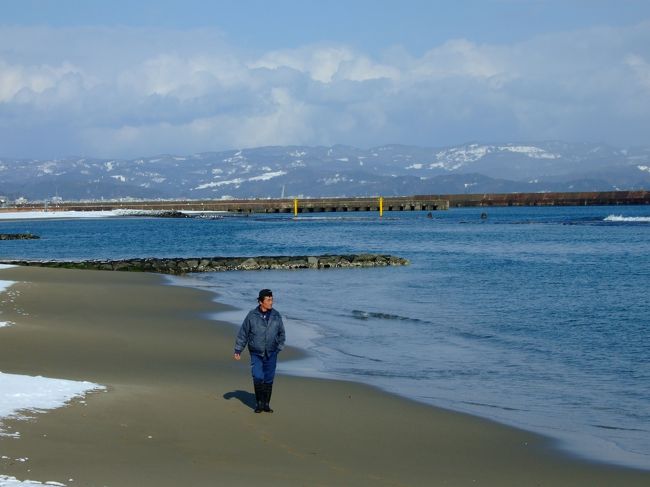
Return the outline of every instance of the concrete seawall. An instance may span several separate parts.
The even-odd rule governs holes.
[[[622,205],[650,205],[650,191],[611,191],[609,192],[578,192],[562,193],[558,192],[540,193],[514,193],[492,194],[470,194],[462,195],[458,194],[440,195],[436,196],[449,202],[449,207],[503,206],[599,206]]]
[[[496,206],[584,206],[607,205],[650,205],[650,192],[644,190],[633,191],[583,192],[515,193],[453,194],[419,195],[383,198],[383,211],[433,211],[459,207]],[[294,213],[294,199],[247,199],[245,200],[197,200],[113,201],[67,202],[53,204],[37,203],[1,208],[0,212],[29,211],[104,211],[123,209],[132,210],[185,211],[219,211],[241,214],[266,213]],[[306,198],[297,200],[297,213],[379,211],[379,197],[363,198]]]
[[[1,209],[0,211],[106,211],[119,209],[140,210],[206,211],[220,211],[243,214],[258,213],[272,214],[277,213],[293,213],[296,201],[292,199],[248,199],[246,200],[180,200],[92,202],[66,202],[46,205],[41,203],[25,205]],[[309,198],[297,200],[297,213],[379,211],[380,206],[379,197],[370,198]],[[448,200],[427,196],[408,196],[406,197],[389,197],[383,198],[383,211],[432,211],[448,209]]]

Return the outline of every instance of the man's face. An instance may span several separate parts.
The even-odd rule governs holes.
[[[260,307],[262,311],[267,311],[271,309],[272,309],[273,303],[273,297],[271,296],[265,296],[261,302],[260,300]]]

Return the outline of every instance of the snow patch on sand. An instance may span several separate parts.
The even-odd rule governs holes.
[[[14,281],[0,280],[0,293],[1,293],[7,290],[11,285],[15,283]],[[5,321],[0,321],[0,328],[9,326],[13,325],[13,323]],[[4,269],[9,268],[14,266],[4,264],[0,264],[0,269]]]
[[[50,481],[43,483],[37,481],[29,480],[21,481],[12,476],[0,475],[0,487],[14,487],[18,486],[25,487],[41,486],[45,485],[52,486],[61,486],[65,487],[66,485],[58,482]]]
[[[94,383],[57,379],[11,374],[0,372],[0,436],[16,436],[20,433],[6,431],[3,419],[28,419],[30,413],[61,407],[74,398],[81,397],[88,392],[95,390],[102,390],[106,387]]]
[[[104,386],[86,381],[82,382],[62,379],[56,379],[4,373],[0,371],[0,436],[16,438],[20,437],[20,432],[11,430],[3,422],[7,419],[28,419],[31,415],[46,410],[61,407],[73,399],[82,397],[90,391],[106,390]],[[44,483],[30,480],[21,481],[13,477],[0,474],[0,487],[11,486],[20,486],[27,487],[49,485],[62,486],[66,484],[50,481]],[[6,291],[14,282],[0,279],[0,292]],[[30,459],[25,457],[12,459],[19,462],[26,462]],[[3,455],[0,459],[0,468],[2,468],[2,460],[12,460]],[[0,264],[0,270],[15,266]],[[0,322],[0,327],[14,324],[6,322]]]
[[[105,387],[94,383],[57,379],[0,373],[0,436],[15,438],[20,438],[20,431],[11,431],[4,424],[4,419],[28,419],[34,414],[49,409],[61,407],[73,399],[82,397],[90,391],[104,390]],[[21,481],[12,476],[0,475],[0,487],[9,486],[22,486],[26,487],[46,485],[66,485],[57,482],[49,481],[43,483],[30,480]],[[17,458],[13,461],[28,462],[29,458]],[[12,460],[3,455],[2,460]],[[0,460],[0,469],[3,464]]]
[[[2,292],[6,291],[9,287],[15,283],[14,281],[2,280],[0,280],[0,292]],[[0,264],[0,269],[12,267],[14,266],[4,264]]]

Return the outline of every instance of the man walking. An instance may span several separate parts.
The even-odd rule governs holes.
[[[251,368],[256,399],[255,413],[268,412],[274,412],[270,407],[270,401],[275,373],[278,353],[284,348],[285,338],[285,330],[280,313],[273,309],[273,295],[270,289],[262,289],[258,296],[258,306],[250,311],[243,322],[237,335],[234,350],[234,360],[240,360],[242,351],[248,344],[251,360]]]

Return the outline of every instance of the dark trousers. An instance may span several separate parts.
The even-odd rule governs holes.
[[[277,362],[277,356],[278,352],[276,351],[265,355],[252,353],[250,354],[251,360],[251,370],[254,383],[258,383],[273,384]]]

